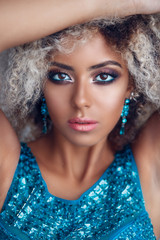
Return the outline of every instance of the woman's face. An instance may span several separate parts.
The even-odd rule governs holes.
[[[125,62],[122,58],[119,53],[115,52],[111,46],[107,44],[102,35],[98,33],[90,40],[84,44],[78,47],[70,54],[57,53],[53,60],[51,56],[51,65],[49,71],[44,93],[48,108],[49,113],[54,125],[55,133],[73,144],[80,146],[92,146],[95,144],[105,140],[120,118],[125,99],[130,96],[129,81],[129,74]]]

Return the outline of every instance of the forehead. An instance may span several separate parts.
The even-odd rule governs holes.
[[[125,66],[126,64],[120,53],[104,38],[101,33],[97,32],[95,33],[91,33],[90,37],[84,41],[78,40],[80,39],[74,38],[66,37],[64,42],[63,43],[63,47],[62,51],[60,50],[56,50],[50,57],[52,58],[49,60],[53,61],[66,62],[73,64],[77,62],[82,65],[83,64],[88,61],[91,65],[92,64],[109,60],[113,60],[118,62],[122,65]],[[67,49],[71,50],[67,52],[66,51]]]

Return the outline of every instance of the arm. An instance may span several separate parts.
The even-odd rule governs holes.
[[[7,119],[2,111],[0,109],[0,168],[4,162],[5,157],[10,155],[11,152],[12,154],[15,150],[18,151],[20,146],[19,143],[18,137],[17,136],[11,125]]]
[[[12,180],[17,164],[19,157],[20,149],[20,145],[17,137],[14,131],[9,122],[1,110],[0,111],[0,211],[2,207]]]
[[[159,112],[155,112],[147,121],[141,130],[138,137],[132,146],[133,148],[134,158],[135,158],[139,173],[143,194],[144,199],[145,201],[145,205],[151,219],[153,225],[154,231],[158,240],[160,237],[160,207],[159,209],[160,203],[160,133],[160,116]]]
[[[0,30],[1,34],[0,41],[0,51],[13,46],[22,44],[26,42],[32,41],[50,34],[58,31],[75,24],[84,22],[96,17],[103,16],[113,17],[116,16],[126,16],[138,13],[149,13],[153,12],[160,11],[160,0],[13,0],[0,0]]]

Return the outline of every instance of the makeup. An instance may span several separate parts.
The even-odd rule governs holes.
[[[91,131],[97,127],[98,123],[97,121],[86,118],[72,118],[74,119],[70,119],[68,122],[69,127],[73,129],[74,130],[82,132],[87,132]]]

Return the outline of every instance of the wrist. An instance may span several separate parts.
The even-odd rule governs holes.
[[[89,16],[90,14],[90,18],[103,17],[108,17],[112,18],[117,17],[125,17],[131,15],[137,14],[139,13],[138,11],[140,7],[139,6],[136,0],[86,0],[82,2],[84,2],[84,6],[86,10],[87,8],[88,14]]]
[[[120,0],[122,1],[116,0],[115,3],[116,8],[115,9],[115,16],[118,17],[124,17],[132,15],[138,14],[138,10],[137,5],[135,0]],[[120,5],[119,3],[120,1]]]

